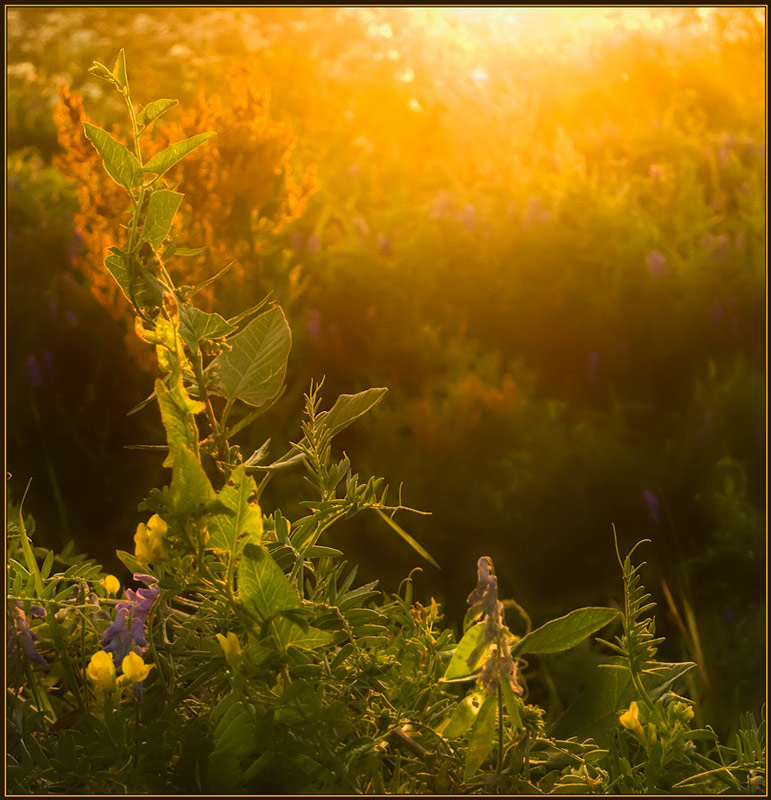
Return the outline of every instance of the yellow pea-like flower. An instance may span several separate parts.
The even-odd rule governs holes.
[[[619,721],[623,727],[632,732],[641,744],[645,745],[647,742],[645,733],[639,720],[639,708],[636,701],[632,701],[628,710],[619,716]]]
[[[159,515],[155,514],[150,519],[147,524],[139,522],[134,539],[135,545],[135,553],[138,563],[144,566],[150,563],[158,563],[165,555],[163,540],[168,529],[167,523]]]
[[[121,665],[123,673],[123,677],[129,682],[134,683],[140,683],[146,679],[153,665],[146,665],[141,657],[136,652],[130,652],[123,660]]]
[[[113,595],[117,594],[120,590],[120,583],[116,576],[110,574],[99,581],[104,587],[108,594]]]
[[[233,666],[238,660],[242,653],[242,649],[239,640],[233,632],[229,632],[226,637],[221,634],[215,634],[218,640],[229,665]]]
[[[96,685],[97,690],[101,692],[110,689],[114,685],[116,672],[112,656],[104,650],[100,650],[91,657],[87,670],[87,675]]]

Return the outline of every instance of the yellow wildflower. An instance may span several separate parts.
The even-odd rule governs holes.
[[[136,653],[132,651],[123,659],[122,664],[123,678],[127,681],[133,683],[140,683],[146,679],[153,665],[146,665],[141,657]]]
[[[117,594],[120,590],[120,582],[115,576],[110,574],[100,580],[100,582],[104,587],[108,594],[113,595]]]
[[[138,563],[144,566],[150,563],[156,563],[165,556],[163,541],[168,528],[167,524],[159,515],[154,514],[145,526],[144,522],[138,525],[134,539],[135,543],[135,553]]]
[[[226,637],[218,633],[216,635],[227,661],[230,666],[235,666],[240,658],[242,650],[239,640],[233,632],[229,632]]]
[[[87,675],[96,685],[97,692],[103,692],[113,687],[115,680],[115,676],[116,672],[112,656],[104,650],[100,650],[91,657],[87,670]]]
[[[639,709],[636,701],[632,701],[628,710],[619,716],[619,720],[622,726],[631,732],[644,747],[647,743],[645,733],[639,720]]]

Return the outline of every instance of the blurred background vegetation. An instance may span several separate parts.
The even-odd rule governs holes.
[[[664,656],[697,660],[701,669],[691,685],[709,722],[726,729],[740,710],[760,707],[765,681],[766,296],[765,291],[765,12],[763,8],[243,8],[7,7],[7,459],[12,499],[33,479],[27,504],[39,543],[60,548],[69,539],[117,571],[114,549],[130,547],[141,498],[165,479],[159,457],[124,446],[164,441],[157,411],[125,414],[151,391],[153,353],[132,334],[133,318],[101,268],[104,248],[120,239],[124,202],[82,136],[82,120],[123,126],[120,99],[86,73],[94,58],[108,64],[125,47],[133,96],[142,102],[168,96],[181,102],[145,146],[147,154],[204,129],[219,133],[173,174],[186,194],[180,244],[208,247],[204,256],[175,264],[180,283],[192,283],[237,260],[206,303],[232,315],[271,292],[286,310],[295,337],[286,396],[242,438],[245,455],[271,435],[274,456],[298,436],[298,417],[310,378],[326,376],[324,397],[381,385],[391,390],[375,412],[339,438],[362,475],[384,474],[411,505],[432,515],[400,519],[443,566],[417,575],[417,592],[445,602],[447,624],[459,624],[480,554],[494,558],[504,597],[515,597],[538,622],[577,606],[619,601],[620,579],[612,548],[613,523],[624,547],[649,536],[647,585],[659,602],[658,628],[670,637]],[[340,528],[331,541],[389,590],[419,563],[374,517]],[[264,506],[298,514],[304,489],[300,475],[272,482]],[[554,674],[580,681],[592,658],[584,652],[545,664]]]

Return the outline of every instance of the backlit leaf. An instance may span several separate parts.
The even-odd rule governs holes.
[[[497,696],[493,695],[486,695],[481,708],[473,724],[467,749],[464,780],[468,781],[485,761],[491,752],[493,745],[497,712]]]
[[[170,146],[156,155],[148,162],[143,167],[144,172],[154,173],[159,176],[163,174],[187,155],[210,138],[216,135],[216,132],[206,132],[194,136]]]
[[[274,615],[281,610],[301,607],[301,602],[295,588],[264,547],[249,543],[245,549],[237,570],[238,592],[243,603],[255,611],[263,621]]]
[[[153,192],[149,200],[142,239],[147,241],[156,249],[160,247],[171,228],[172,222],[184,196],[182,193],[175,192],[163,189]]]
[[[236,552],[236,543],[242,537],[255,544],[260,544],[262,540],[263,524],[262,513],[257,500],[257,488],[254,479],[246,474],[245,465],[240,465],[233,472],[218,497],[221,502],[231,513],[225,513],[214,515],[207,524],[210,537],[206,547],[219,549],[231,553]]]
[[[564,616],[549,622],[519,640],[512,648],[512,655],[522,655],[526,653],[551,653],[560,652],[576,646],[588,636],[605,626],[619,614],[617,610],[608,608],[595,607],[578,609]]]
[[[143,178],[142,168],[136,158],[124,145],[117,141],[106,131],[90,123],[83,123],[86,136],[95,148],[102,159],[105,169],[114,181],[129,191],[140,184]]]
[[[259,407],[267,402],[280,391],[285,377],[287,360],[291,346],[291,331],[282,310],[275,307],[255,318],[244,330],[228,339],[231,349],[220,354],[207,368],[207,372],[213,372],[215,376],[210,392],[232,400],[238,399],[250,405]]]
[[[140,127],[146,127],[178,104],[178,100],[166,99],[160,99],[147,104],[139,113],[137,117],[137,122]]]
[[[451,658],[442,680],[450,681],[471,675],[479,668],[485,657],[487,649],[481,646],[485,637],[486,622],[480,622],[469,629],[458,644]],[[474,659],[470,664],[469,659],[476,650],[478,654]]]

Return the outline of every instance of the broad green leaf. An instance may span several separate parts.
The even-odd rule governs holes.
[[[121,48],[113,69],[112,74],[117,84],[123,92],[128,91],[128,86],[125,51]]]
[[[606,625],[620,613],[616,610],[607,608],[594,607],[578,609],[564,616],[549,622],[519,640],[512,648],[512,655],[522,655],[526,653],[551,653],[560,652],[576,646],[588,636]]]
[[[156,155],[148,162],[143,167],[144,172],[154,173],[160,176],[191,152],[210,138],[216,135],[216,132],[206,132],[194,136],[170,146]]]
[[[484,692],[473,692],[461,700],[456,707],[448,723],[441,732],[441,735],[446,738],[457,738],[463,736],[469,729],[477,717],[486,696]]]
[[[162,301],[163,288],[159,281],[151,275],[146,270],[142,270],[135,256],[121,251],[116,248],[110,248],[110,254],[105,261],[105,266],[121,288],[127,299],[133,304],[140,308],[159,307]]]
[[[295,588],[267,551],[261,546],[249,544],[245,549],[237,570],[238,589],[241,600],[249,607],[256,611],[261,620],[265,620],[284,609],[301,607],[301,602]]]
[[[168,455],[162,465],[170,468],[174,466],[177,452],[180,448],[187,448],[194,457],[198,458],[198,429],[191,415],[179,407],[171,392],[160,379],[156,379],[155,390],[158,401],[169,447]]]
[[[389,516],[380,509],[376,508],[377,513],[389,526],[417,552],[430,563],[438,569],[442,569],[439,565],[427,551],[408,533],[403,529]]]
[[[172,509],[179,516],[200,516],[206,512],[206,507],[216,496],[207,476],[198,458],[191,450],[184,446],[178,446],[176,450],[170,488],[170,498]]]
[[[210,518],[207,525],[210,536],[206,547],[210,549],[217,549],[235,554],[238,540],[243,537],[255,544],[260,544],[262,540],[263,524],[262,513],[257,500],[257,488],[254,479],[246,474],[245,465],[240,465],[233,472],[218,497],[221,502],[231,513],[218,514]]]
[[[197,353],[199,344],[202,340],[210,340],[223,338],[235,332],[236,328],[228,323],[220,314],[204,312],[194,306],[180,305],[180,334],[193,355]]]
[[[485,761],[492,750],[494,738],[497,713],[497,696],[493,694],[485,697],[481,708],[473,724],[467,749],[464,780],[468,781]]]
[[[143,178],[142,168],[134,155],[122,144],[117,141],[106,131],[90,123],[83,123],[86,136],[91,142],[102,159],[105,169],[114,181],[129,191],[140,184]]]
[[[172,108],[178,104],[178,100],[166,99],[160,99],[149,103],[138,113],[137,122],[141,128],[145,128]]]
[[[329,411],[321,412],[318,416],[319,420],[323,418],[331,433],[335,434],[347,427],[379,403],[387,391],[387,388],[372,388],[353,395],[347,394],[341,394]]]
[[[127,569],[133,574],[138,572],[142,573],[146,571],[146,567],[141,566],[134,555],[125,551],[119,549],[115,551],[117,556]]]
[[[250,405],[259,407],[267,402],[280,391],[285,377],[287,360],[291,346],[291,331],[282,310],[276,307],[253,319],[244,330],[228,339],[231,349],[219,355],[206,370],[215,374],[210,392],[224,397],[231,401],[238,399]]]
[[[184,194],[163,189],[152,193],[149,200],[142,236],[142,240],[147,241],[156,249],[160,247],[171,228],[173,219],[178,210]]]
[[[468,630],[458,644],[453,654],[443,677],[446,682],[468,676],[476,671],[482,663],[487,653],[487,648],[482,647],[486,626],[486,622],[479,622]],[[475,651],[479,651],[477,657],[469,664],[469,659]]]
[[[274,630],[283,648],[294,647],[307,650],[312,650],[330,644],[334,638],[332,634],[314,627],[309,627],[306,631],[286,618],[279,618],[274,621]]]

